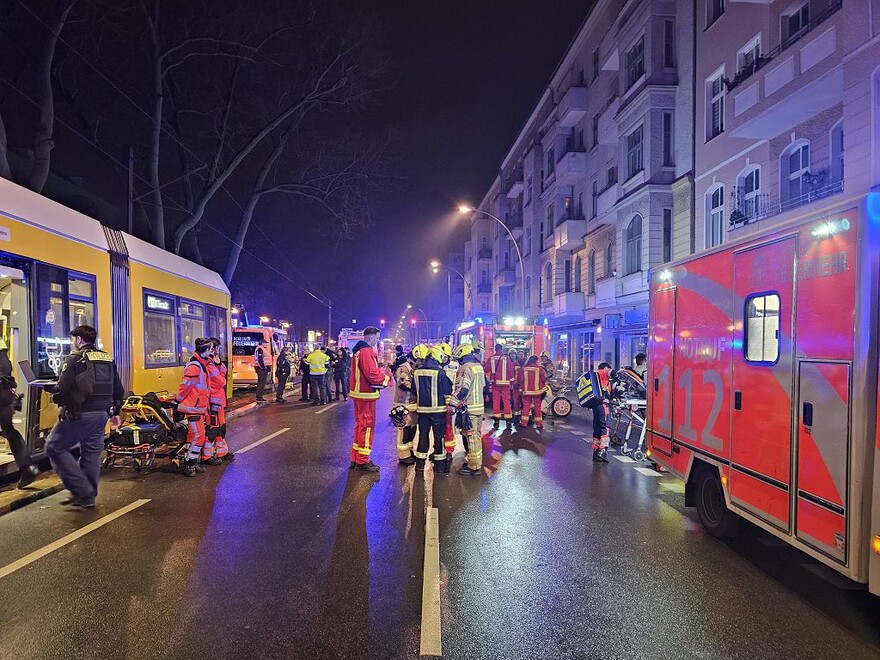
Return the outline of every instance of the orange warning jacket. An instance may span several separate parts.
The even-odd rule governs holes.
[[[495,353],[486,361],[485,370],[491,385],[508,386],[515,380],[515,366],[508,356],[502,353]]]
[[[379,399],[379,388],[387,387],[391,381],[390,377],[384,370],[379,367],[378,358],[374,349],[364,342],[359,342],[355,347],[351,360],[350,381],[350,387],[349,396],[356,399]]]
[[[524,396],[538,396],[545,392],[546,388],[546,373],[542,366],[539,365],[525,366],[520,373],[519,385]]]
[[[190,415],[203,415],[207,413],[210,404],[211,392],[209,380],[209,371],[213,365],[203,358],[194,353],[191,359],[186,365],[176,398],[179,412]]]

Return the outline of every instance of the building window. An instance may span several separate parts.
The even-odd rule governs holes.
[[[523,251],[525,257],[531,253],[532,237],[532,228],[528,226],[525,230],[525,237]]]
[[[594,82],[599,76],[599,49],[594,49],[592,56],[592,78]]]
[[[630,89],[645,73],[644,62],[644,36],[635,43],[631,49],[626,52],[626,90]]]
[[[551,146],[548,150],[546,154],[546,177],[548,177],[555,172],[555,166],[556,162],[555,155],[555,148]]]
[[[578,193],[578,199],[576,209],[576,214],[578,218],[582,218],[584,213],[583,208],[583,198],[584,194],[582,191]]]
[[[676,66],[675,61],[675,22],[672,20],[664,20],[664,66],[667,68],[673,68]]]
[[[548,238],[552,235],[554,227],[554,208],[552,203],[546,208],[546,222],[544,223],[545,231],[545,237]]]
[[[757,217],[759,213],[761,186],[760,167],[754,166],[743,172],[738,179],[739,186],[737,204],[737,210],[747,219],[752,219]]]
[[[751,75],[755,71],[757,62],[761,52],[760,37],[757,37],[737,53],[737,71],[739,75]]]
[[[663,209],[662,245],[662,257],[663,263],[671,261],[672,257],[672,209]]]
[[[532,176],[528,176],[526,180],[525,195],[525,205],[531,204],[532,200],[532,194],[533,196],[532,185],[533,181]]]
[[[806,181],[810,174],[810,143],[803,141],[795,144],[785,151],[782,158],[782,167],[783,175],[782,186],[786,202],[798,201],[807,191]]]
[[[613,166],[607,170],[606,182],[606,186],[609,187],[617,183],[618,178],[617,173],[617,166]]]
[[[570,259],[566,259],[564,262],[564,292],[572,292],[572,277],[571,269],[572,265]]]
[[[800,6],[795,9],[783,13],[781,17],[781,41],[783,45],[788,45],[796,40],[805,33],[809,25],[809,3],[805,2]]]
[[[642,221],[641,215],[637,215],[630,221],[625,233],[625,244],[626,248],[625,257],[625,274],[629,275],[641,270]]]
[[[610,277],[616,275],[615,270],[613,266],[613,244],[609,243],[606,249],[605,256],[605,277]]]
[[[707,121],[707,140],[710,140],[724,131],[724,100],[723,69],[720,73],[706,82],[707,105],[708,112]]]
[[[595,294],[596,282],[596,252],[594,250],[589,253],[588,261],[587,294]]]
[[[643,127],[641,125],[626,137],[628,176],[627,178],[631,178],[643,170]]]
[[[841,119],[832,127],[830,135],[831,149],[831,178],[832,182],[842,182],[844,178],[844,143],[843,122]]]
[[[592,185],[591,212],[591,218],[597,218],[598,202],[598,182],[593,180]]]
[[[544,227],[545,223],[541,221],[539,229],[539,252],[544,252]]]
[[[707,27],[711,25],[721,17],[725,9],[725,0],[707,0]]]
[[[530,306],[531,288],[531,279],[528,275],[525,280],[525,303],[527,310]]]
[[[582,290],[582,273],[581,275],[582,262],[581,257],[577,256],[574,261],[574,291],[580,293]]]
[[[553,291],[553,282],[552,265],[548,262],[545,266],[543,281],[544,290],[543,295],[544,303],[552,301]]]
[[[600,114],[598,113],[593,116],[592,121],[592,147],[596,147],[598,145],[599,137],[599,124]]]
[[[723,242],[724,220],[724,187],[720,185],[706,193],[706,205],[707,209],[706,216],[707,220],[706,235],[706,247],[709,248],[719,245]]]
[[[743,345],[745,361],[769,364],[775,363],[779,357],[780,298],[778,294],[761,294],[748,297],[745,302],[746,320]]]
[[[671,112],[663,112],[662,116],[663,146],[663,166],[668,167],[674,166],[673,129],[673,116]]]
[[[563,197],[563,202],[564,212],[563,217],[570,218],[572,210],[573,200],[571,195],[567,195]]]

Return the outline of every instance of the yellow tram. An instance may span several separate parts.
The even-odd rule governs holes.
[[[196,337],[217,336],[225,346],[224,357],[230,355],[230,294],[219,274],[165,251],[135,237],[103,226],[97,221],[5,180],[0,178],[0,338],[6,341],[13,366],[25,360],[37,379],[54,379],[70,349],[69,331],[80,323],[96,326],[102,347],[113,354],[126,388],[138,393],[176,389]],[[22,411],[14,418],[34,458],[42,458],[46,437],[58,414],[49,394],[36,385],[29,386],[17,365],[14,374],[25,399]],[[11,454],[0,443],[0,476],[16,470]]]

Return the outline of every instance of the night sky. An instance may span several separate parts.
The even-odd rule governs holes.
[[[391,149],[390,166],[398,177],[384,190],[375,213],[375,228],[368,236],[342,248],[356,260],[362,249],[375,254],[375,282],[366,298],[340,295],[340,304],[367,319],[383,314],[395,319],[407,302],[423,306],[432,286],[446,287],[446,278],[433,275],[426,266],[431,258],[462,250],[469,224],[453,213],[460,201],[479,202],[497,173],[497,168],[527,118],[591,5],[590,0],[556,0],[546,3],[493,0],[416,3],[406,0],[389,0],[381,3],[374,16],[382,27],[391,59],[398,70],[398,83],[381,98],[376,130],[391,127],[397,138]]]

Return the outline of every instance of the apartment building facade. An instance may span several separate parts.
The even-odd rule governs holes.
[[[475,213],[465,261],[472,281],[485,284],[472,306],[473,313],[524,315],[549,328],[553,359],[575,375],[604,359],[617,366],[629,364],[636,353],[646,351],[648,312],[648,269],[689,249],[690,239],[682,234],[673,248],[673,185],[682,175],[676,161],[681,150],[684,172],[690,172],[692,146],[682,149],[675,135],[689,126],[677,127],[679,68],[683,45],[676,17],[680,3],[674,0],[599,0],[591,10],[499,169],[499,174],[479,205],[506,223],[521,249],[525,277],[520,277],[519,259],[510,236],[498,222]],[[479,246],[491,259],[476,258]]]

